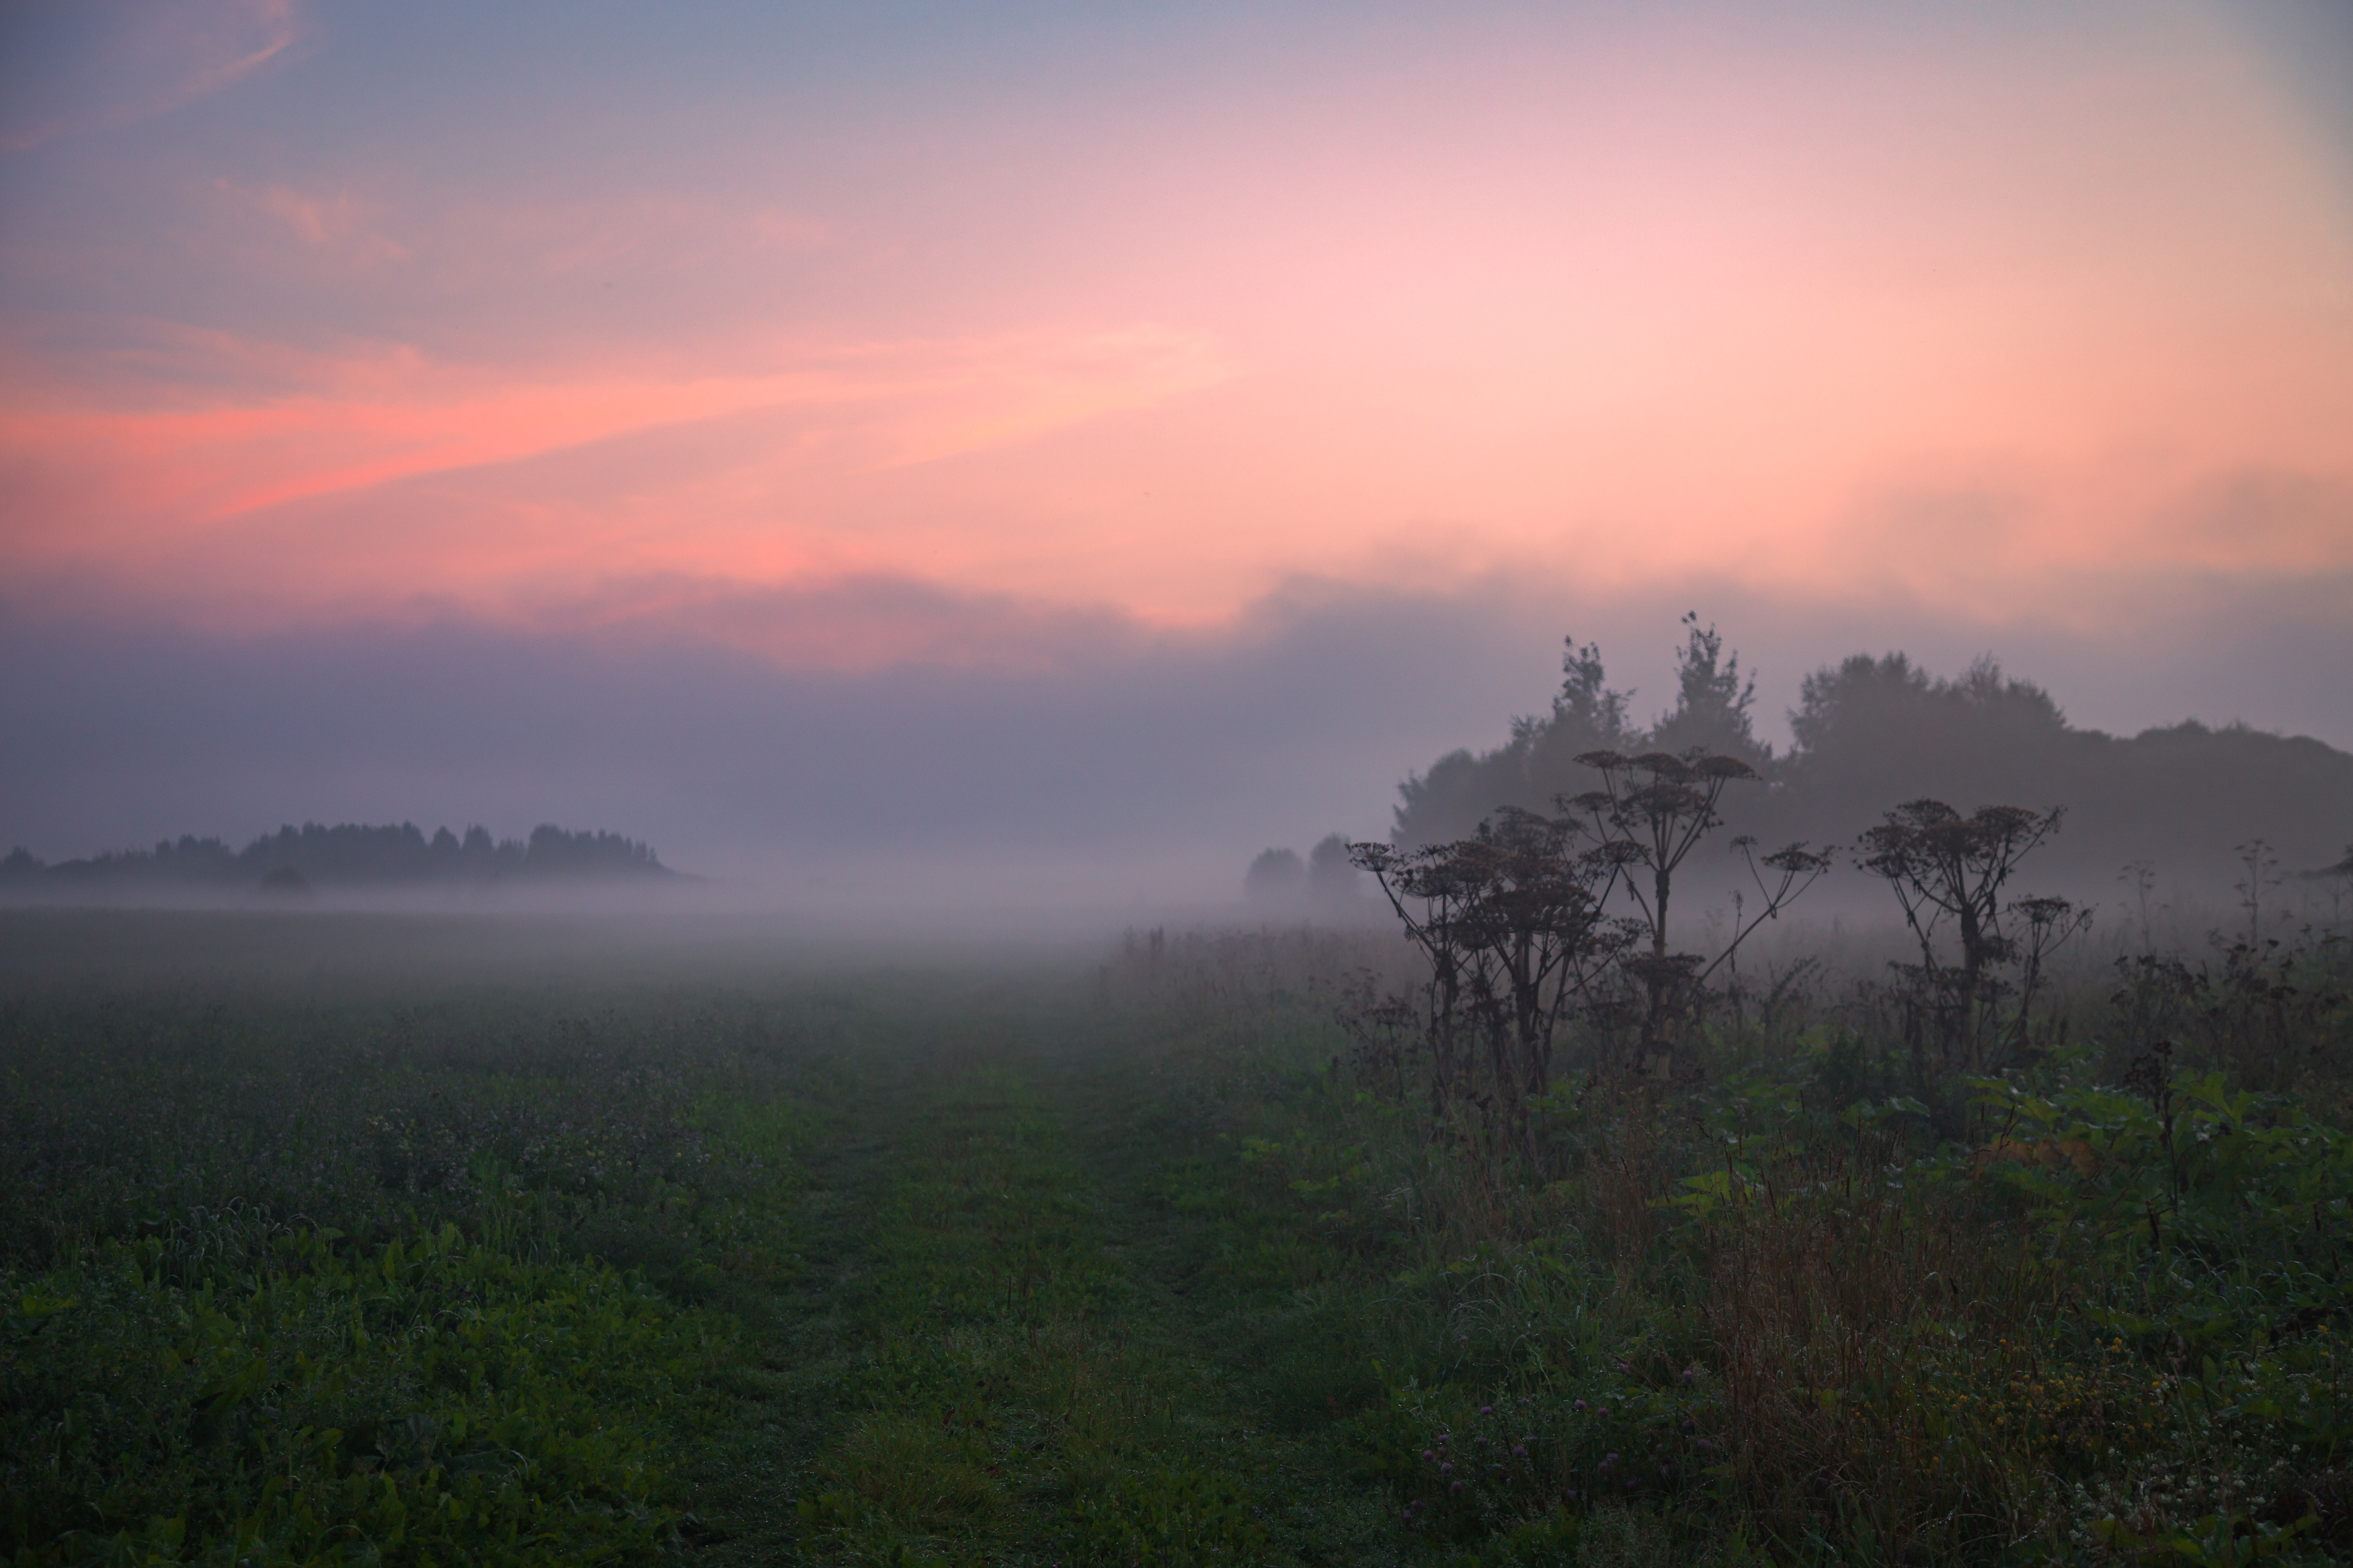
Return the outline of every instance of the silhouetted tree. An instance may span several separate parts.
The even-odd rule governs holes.
[[[1352,902],[1358,897],[1360,878],[1358,869],[1352,861],[1349,842],[1335,832],[1317,843],[1311,851],[1307,869],[1307,890],[1312,900],[1327,908],[1341,908]]]
[[[1578,647],[1572,637],[1565,639],[1562,688],[1554,699],[1546,742],[1569,752],[1629,746],[1637,739],[1627,717],[1632,691],[1609,689],[1599,644],[1589,643]]]
[[[1261,903],[1282,903],[1295,900],[1303,890],[1307,868],[1294,850],[1270,847],[1253,858],[1244,877],[1244,893],[1251,901]]]
[[[610,832],[570,832],[550,824],[533,828],[522,857],[522,870],[535,876],[572,877],[664,871],[649,846]]]
[[[189,837],[158,841],[152,849],[115,852],[47,867],[26,854],[10,871],[37,884],[129,880],[258,884],[282,868],[299,876],[307,886],[323,883],[371,884],[461,879],[488,880],[503,875],[669,877],[650,846],[607,832],[573,832],[547,825],[534,830],[530,842],[496,841],[481,827],[470,827],[462,841],[443,828],[428,841],[416,826],[308,825],[259,836],[237,851],[220,839]]]
[[[1465,749],[1442,757],[1424,774],[1410,775],[1399,787],[1400,803],[1396,811],[1396,840],[1409,847],[1467,837],[1503,805],[1538,811],[1550,810],[1556,795],[1577,789],[1583,780],[1574,758],[1592,749],[1638,749],[1641,736],[1627,721],[1632,692],[1609,689],[1599,645],[1579,645],[1571,637],[1565,639],[1562,683],[1547,714],[1514,717],[1510,722],[1510,741],[1499,750],[1475,755]]]
[[[1678,656],[1676,708],[1662,717],[1646,741],[1649,750],[1680,756],[1694,753],[1733,757],[1755,768],[1769,760],[1770,750],[1754,736],[1750,713],[1755,696],[1754,676],[1744,682],[1737,654],[1725,654],[1722,637],[1713,625],[1702,629],[1695,610],[1683,616],[1686,640]]]
[[[1501,805],[1548,812],[1556,796],[1583,789],[1573,758],[1590,750],[1685,755],[1693,743],[1749,763],[1774,786],[1739,802],[1729,827],[1769,840],[1852,841],[1893,803],[1921,798],[2094,801],[2038,858],[2083,889],[2108,882],[2118,864],[2151,863],[2176,887],[2221,892],[2242,870],[2233,847],[2260,833],[2289,866],[2325,865],[2345,842],[2353,788],[2353,755],[2312,739],[2188,721],[2120,737],[2073,727],[2052,693],[1984,656],[1951,678],[1935,676],[1901,653],[1859,654],[1808,675],[1789,720],[1795,744],[1785,757],[1768,758],[1753,734],[1753,682],[1736,657],[1695,616],[1684,617],[1675,705],[1647,737],[1627,722],[1628,694],[1608,688],[1597,647],[1570,644],[1551,712],[1510,720],[1508,742],[1493,751],[1451,752],[1402,784],[1393,841],[1408,847],[1462,838]]]

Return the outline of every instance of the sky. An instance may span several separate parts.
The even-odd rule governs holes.
[[[1901,647],[1943,669],[1990,650],[2099,728],[2239,719],[2353,747],[2353,18],[2334,0],[1605,5],[415,5],[14,3],[0,10],[0,835],[54,857],[188,830],[245,836],[288,819],[570,820],[654,838],[672,858],[839,879],[905,858],[1120,864],[1127,885],[1218,884],[1260,844],[1381,830],[1398,778],[1544,701],[1563,634],[1599,638],[1643,710],[1661,705],[1679,614],[1697,607],[1759,668],[1768,734],[1807,670],[1856,650]]]

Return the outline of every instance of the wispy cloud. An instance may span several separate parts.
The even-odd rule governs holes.
[[[20,152],[62,137],[117,129],[164,114],[237,83],[287,51],[301,35],[297,0],[222,0],[210,4],[187,4],[181,0],[34,0],[16,6],[8,40],[15,58],[6,71],[5,108],[0,108],[0,152]]]
[[[0,367],[0,502],[23,521],[0,540],[0,554],[20,569],[100,558],[138,542],[146,558],[221,537],[252,514],[465,470],[479,470],[694,424],[759,415],[760,426],[736,433],[721,469],[755,459],[764,472],[855,474],[902,468],[1027,439],[1215,382],[1224,372],[1212,346],[1169,328],[1046,331],[966,340],[772,346],[765,372],[715,375],[676,364],[619,362],[522,369],[448,362],[397,343],[354,344],[329,353],[170,328],[152,328],[111,363],[121,374],[92,384],[93,358],[77,359],[78,382],[20,350]],[[580,529],[559,527],[535,541],[529,515],[548,516],[543,501],[510,511],[504,556],[536,572],[577,570]],[[415,529],[391,522],[338,542],[403,549]],[[673,501],[708,478],[700,468],[663,482]],[[680,520],[640,516],[634,526],[675,537]],[[626,507],[597,528],[607,539],[632,527]],[[427,587],[448,575],[436,567],[409,587]],[[283,586],[300,595],[300,559]]]
[[[376,220],[381,215],[346,190],[317,195],[280,184],[249,189],[222,179],[218,188],[253,213],[272,221],[305,247],[332,252],[361,265],[409,258],[411,250],[382,231]]]

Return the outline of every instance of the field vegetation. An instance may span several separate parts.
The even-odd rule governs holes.
[[[1145,931],[1086,954],[824,954],[739,937],[700,952],[635,928],[287,914],[14,913],[0,939],[0,1554],[8,1563],[2324,1563],[2353,1558],[2352,973],[2342,926],[2273,901],[2236,932],[2186,945],[2000,904],[1973,973],[1949,921],[1928,926],[1902,964],[1831,965],[1773,921],[1729,962],[1660,965],[1651,931],[1579,904],[1638,860],[1607,820],[1572,842],[1525,821],[1381,870],[1420,931]],[[1663,778],[1627,762],[1605,819]],[[1814,873],[1757,857],[1761,899]],[[1894,851],[1948,823],[1890,816]]]

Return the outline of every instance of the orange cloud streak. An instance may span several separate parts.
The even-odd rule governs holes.
[[[221,337],[184,342],[231,370],[264,366],[301,386],[260,400],[136,410],[110,407],[17,362],[0,404],[0,456],[14,470],[48,475],[50,494],[79,492],[77,505],[23,509],[7,539],[19,563],[69,556],[133,540],[151,545],[221,533],[253,512],[427,476],[521,461],[556,451],[752,411],[794,416],[821,427],[829,464],[850,468],[909,466],[1025,437],[1213,382],[1222,374],[1214,353],[1198,340],[1146,326],[1108,331],[779,353],[803,367],[763,375],[697,375],[656,368],[602,369],[557,379],[519,381],[485,368],[437,363],[410,349],[383,346],[331,358]]]

